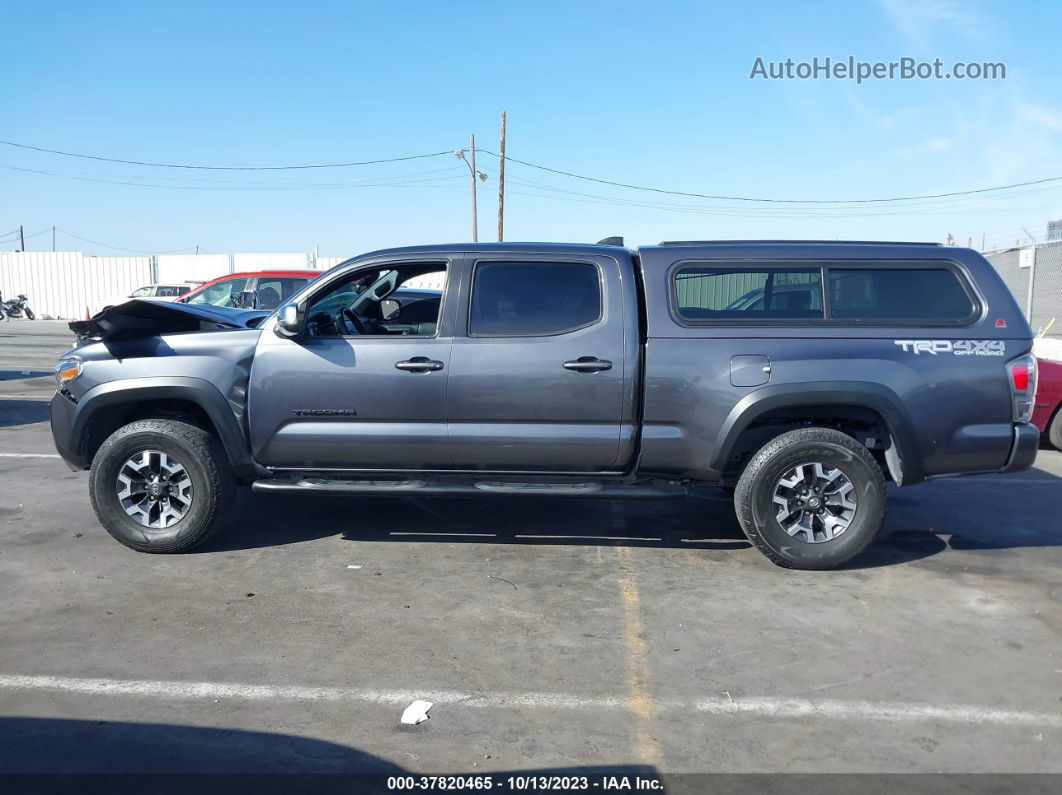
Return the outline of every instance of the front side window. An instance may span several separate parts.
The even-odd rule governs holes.
[[[236,303],[233,299],[238,297],[244,290],[248,279],[240,278],[227,280],[207,287],[187,300],[188,304],[207,304],[217,306],[231,307]]]
[[[821,274],[819,268],[792,268],[784,269],[709,267],[692,266],[680,269],[674,276],[674,294],[676,311],[683,319],[693,321],[736,320],[823,319]]]
[[[178,296],[188,291],[188,288],[184,288],[177,286],[158,286],[156,293],[156,297],[173,297]]]
[[[393,336],[431,337],[437,335],[442,293],[433,300],[421,300],[414,304],[416,310],[406,311],[412,295],[406,284],[416,279],[428,279],[446,288],[446,265],[438,263],[410,263],[358,270],[311,298],[306,311],[306,333],[310,336]],[[422,293],[415,293],[422,298],[427,298]]]
[[[150,286],[146,287],[142,287],[135,290],[130,294],[130,298],[134,298],[150,296],[152,288]]]
[[[602,303],[599,272],[595,265],[582,263],[482,262],[477,264],[474,275],[469,322],[469,334],[477,336],[548,336],[562,334],[591,325],[600,318]]]
[[[883,321],[887,320],[955,323],[970,318],[974,311],[974,305],[955,272],[946,268],[867,268],[851,269],[831,268],[829,272],[831,318],[842,320]]]

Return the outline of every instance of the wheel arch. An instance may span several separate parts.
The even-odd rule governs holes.
[[[219,439],[236,476],[251,478],[265,472],[253,459],[241,421],[230,404],[212,383],[195,377],[152,377],[111,381],[90,389],[79,401],[73,415],[70,427],[71,449],[77,450],[86,462],[90,462],[95,451],[107,436],[126,422],[155,416],[173,418],[178,415],[187,416]]]
[[[711,465],[714,470],[724,472],[742,437],[757,421],[775,414],[804,407],[822,407],[833,406],[868,411],[879,417],[890,437],[890,443],[884,452],[884,458],[894,481],[902,486],[924,481],[924,465],[914,440],[911,417],[894,391],[880,384],[867,382],[832,381],[800,384],[785,384],[765,386],[749,393],[736,404],[721,425],[713,448],[716,452]]]

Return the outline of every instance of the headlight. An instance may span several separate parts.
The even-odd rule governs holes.
[[[55,367],[55,377],[58,384],[61,387],[78,377],[82,371],[82,364],[80,360],[74,359],[67,359],[59,362]]]

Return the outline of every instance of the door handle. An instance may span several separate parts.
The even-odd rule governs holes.
[[[407,360],[396,362],[395,365],[396,369],[417,373],[423,373],[442,370],[444,366],[443,362],[427,358],[429,357],[418,356]]]
[[[563,367],[566,369],[579,372],[590,373],[604,371],[608,370],[612,368],[612,362],[607,360],[602,360],[592,356],[584,356],[576,360],[568,361],[563,363]]]

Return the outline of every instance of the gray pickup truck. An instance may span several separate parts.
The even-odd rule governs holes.
[[[733,492],[738,520],[750,540],[778,565],[812,569],[837,568],[867,547],[884,521],[887,479],[904,486],[942,475],[1021,471],[1034,462],[1039,434],[1029,422],[1036,379],[1030,328],[1004,284],[979,252],[931,244],[791,241],[675,242],[631,250],[612,238],[600,244],[483,244],[415,247],[373,252],[342,263],[310,283],[273,314],[188,305],[131,301],[71,326],[83,342],[60,360],[50,418],[56,447],[72,468],[89,469],[91,502],[101,523],[120,543],[145,552],[180,552],[201,543],[220,525],[237,484],[262,492],[351,495],[646,499],[684,496],[689,488],[713,483]]]

